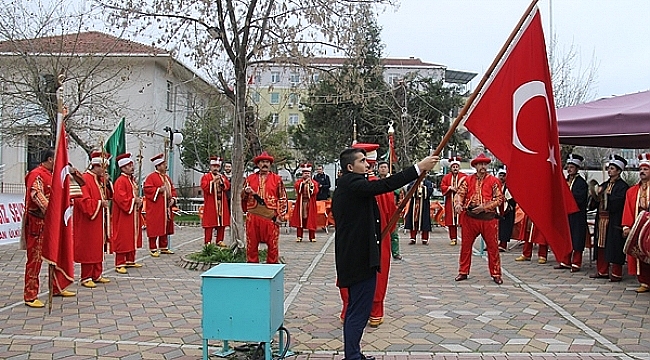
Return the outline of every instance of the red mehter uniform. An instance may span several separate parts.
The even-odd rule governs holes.
[[[301,178],[296,181],[294,186],[296,197],[295,209],[289,222],[289,226],[297,228],[297,237],[298,241],[301,241],[303,236],[303,229],[306,228],[309,230],[309,237],[310,241],[315,241],[315,231],[317,227],[317,210],[316,199],[319,188],[318,183],[310,178],[306,180]]]
[[[154,171],[146,177],[144,184],[144,194],[146,202],[146,224],[147,235],[149,239],[149,248],[152,253],[159,249],[164,251],[168,249],[168,235],[174,234],[174,215],[172,207],[177,196],[176,190],[171,180],[167,174]]]
[[[116,268],[125,267],[135,264],[135,259],[136,249],[142,247],[142,237],[141,208],[135,203],[138,196],[138,187],[132,175],[122,173],[115,181],[114,186],[112,222],[112,228],[111,249],[115,254],[115,264]]]
[[[387,235],[381,240],[380,251],[380,270],[377,274],[376,286],[370,316],[370,325],[378,325],[383,322],[384,312],[384,302],[387,290],[388,281],[391,261],[391,234],[395,229],[396,225],[387,232]],[[390,192],[375,196],[380,212],[380,219],[382,230],[389,222],[391,217],[397,209],[393,192]],[[372,176],[368,180],[379,180],[379,178]]]
[[[461,205],[464,210],[461,214],[462,238],[459,266],[459,276],[456,280],[462,280],[462,276],[466,277],[469,273],[471,265],[472,249],[474,241],[479,234],[483,236],[488,252],[488,263],[490,274],[496,282],[501,281],[501,271],[500,258],[498,250],[498,220],[496,216],[496,208],[502,204],[504,199],[501,189],[501,184],[497,177],[487,174],[480,179],[476,173],[463,179],[454,200],[455,204]],[[468,210],[480,205],[486,210],[484,218],[475,218],[468,215]],[[482,163],[489,163],[489,159],[482,154],[471,162],[473,167],[475,162]]]
[[[459,215],[455,213],[454,208],[453,199],[457,191],[450,190],[450,187],[457,189],[460,184],[462,179],[467,175],[459,171],[457,175],[450,172],[442,177],[440,185],[441,191],[445,198],[445,218],[444,216],[445,225],[448,229],[450,241],[455,245],[458,237],[458,225],[460,224]],[[456,162],[456,158],[452,158],[452,163]]]
[[[287,194],[281,177],[269,171],[264,176],[258,172],[247,176],[241,195],[242,210],[246,213],[247,263],[259,263],[258,250],[259,242],[265,242],[268,248],[267,263],[279,263],[279,226],[275,220],[284,221],[288,208]],[[274,161],[268,153],[264,152],[252,161],[256,164],[263,160]],[[249,195],[245,190],[248,186],[253,190]],[[255,207],[261,207],[261,211],[256,211]]]
[[[52,172],[46,168],[41,164],[26,175],[25,181],[26,185],[24,229],[25,233],[25,246],[27,258],[25,269],[25,277],[24,298],[25,302],[31,302],[38,298],[39,286],[39,277],[42,261],[42,250],[45,213],[49,204],[49,199],[51,191],[52,177]],[[57,278],[54,283],[57,284],[66,284],[70,282],[60,271],[53,272]],[[54,292],[56,294],[60,293],[60,289],[55,286]]]
[[[538,244],[538,263],[546,263],[548,252],[548,243],[545,237],[542,235],[537,226],[534,225],[528,216],[525,216],[524,222],[525,230],[524,238],[523,239],[524,243],[522,252],[522,256],[515,259],[517,261],[527,261],[531,260],[533,248],[534,244]]]
[[[83,175],[85,185],[81,187],[82,197],[74,200],[74,213],[73,217],[74,227],[74,261],[81,264],[81,279],[82,283],[89,280],[95,281],[100,279],[103,271],[103,266],[105,243],[110,239],[110,218],[109,209],[103,206],[103,202],[112,198],[106,180],[87,170]]]
[[[627,190],[622,220],[622,226],[630,228],[634,225],[635,220],[640,211],[650,211],[650,183],[642,184],[638,183]],[[636,275],[641,287],[646,289],[650,288],[650,265],[627,254],[628,274],[632,275]],[[646,291],[637,291],[641,293]]]
[[[201,177],[201,187],[203,191],[204,203],[202,222],[202,226],[204,229],[204,243],[207,244],[211,242],[213,231],[215,228],[217,233],[216,238],[217,244],[222,244],[225,236],[225,227],[230,226],[231,221],[230,216],[230,212],[228,198],[228,192],[231,187],[230,182],[225,175],[219,174],[215,175],[210,172]]]

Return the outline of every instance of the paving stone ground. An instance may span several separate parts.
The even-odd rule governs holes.
[[[650,359],[650,293],[638,294],[633,291],[637,286],[636,279],[627,275],[621,283],[589,279],[588,274],[594,270],[586,250],[584,271],[576,273],[553,269],[553,255],[546,264],[513,261],[522,251],[517,245],[501,255],[505,283],[500,286],[492,282],[477,240],[469,280],[454,282],[460,246],[449,247],[445,228],[434,228],[429,245],[408,245],[408,237],[400,231],[401,250],[405,260],[392,262],[384,323],[377,328],[367,327],[361,344],[364,352],[385,360],[478,359]],[[114,257],[106,256],[105,273],[113,282],[89,290],[75,283],[71,288],[79,293],[75,298],[54,298],[52,312],[25,307],[22,300],[25,253],[15,244],[0,246],[0,359],[202,359],[200,271],[185,270],[175,264],[181,255],[197,251],[202,245],[202,228],[182,226],[172,238],[176,254],[152,258],[142,249],[137,260],[145,265],[122,276],[113,271]],[[335,283],[333,233],[319,232],[315,243],[296,243],[294,231],[282,228],[280,252],[285,261],[285,325],[291,333],[291,349],[296,360],[341,360],[343,346],[340,320],[340,298]],[[213,306],[228,307],[228,294],[224,292],[223,300]],[[221,346],[220,342],[210,340],[210,354]],[[45,266],[41,273],[41,283],[46,283]],[[48,299],[42,286],[40,299]]]

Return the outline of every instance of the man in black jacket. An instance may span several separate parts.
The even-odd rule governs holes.
[[[596,262],[596,272],[588,277],[593,278],[609,278],[611,282],[621,282],[623,274],[623,265],[626,259],[626,254],[622,251],[626,240],[622,233],[622,219],[625,202],[626,193],[629,187],[627,183],[620,176],[628,162],[619,155],[611,155],[607,165],[607,171],[609,179],[601,184],[593,195],[589,208],[591,209],[598,208],[594,237],[594,243]]]
[[[508,244],[512,236],[515,220],[516,205],[517,205],[515,200],[510,193],[506,183],[507,175],[505,167],[498,170],[497,176],[501,183],[501,190],[504,196],[504,201],[502,205],[497,208],[497,211],[499,219],[499,244],[498,248],[499,252],[507,252]]]
[[[319,185],[319,189],[316,198],[317,201],[328,200],[330,196],[330,189],[331,185],[330,178],[327,174],[324,173],[322,164],[316,167],[316,173],[313,178]]]
[[[372,358],[361,354],[360,343],[364,328],[369,318],[375,289],[377,272],[379,270],[381,229],[388,224],[381,224],[375,195],[393,191],[416,179],[421,172],[431,170],[438,161],[438,156],[428,156],[414,166],[387,178],[371,182],[365,176],[368,166],[364,149],[345,149],[340,156],[340,163],[343,174],[338,180],[338,184],[333,196],[332,209],[335,222],[335,252],[338,286],[349,290],[349,302],[343,325],[345,360],[363,360]]]
[[[569,154],[567,159],[565,168],[567,172],[567,182],[580,211],[568,215],[573,250],[570,264],[561,262],[553,268],[558,269],[570,269],[571,273],[580,271],[582,263],[582,255],[585,247],[587,232],[587,213],[588,191],[588,186],[586,180],[578,173],[583,165],[584,158],[577,154]]]

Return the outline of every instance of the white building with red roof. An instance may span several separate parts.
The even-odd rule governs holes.
[[[0,137],[0,184],[22,184],[25,173],[38,164],[38,154],[46,137],[43,127],[49,125],[42,101],[38,97],[44,94],[38,89],[63,68],[66,79],[63,86],[64,102],[69,114],[66,124],[72,138],[69,142],[73,144],[76,135],[92,147],[100,147],[121,119],[126,118],[127,150],[137,156],[142,143],[142,172],[146,174],[154,169],[148,159],[158,153],[168,150],[165,145],[172,129],[182,129],[187,118],[200,113],[208,106],[208,100],[217,93],[215,88],[165,50],[100,32],[83,32],[72,34],[0,42],[0,115],[3,131]],[[70,156],[76,167],[85,168],[88,160],[82,148],[71,146]],[[182,169],[178,151],[174,151],[173,165],[176,169],[174,179],[177,184]]]

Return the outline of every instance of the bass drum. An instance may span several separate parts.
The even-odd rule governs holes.
[[[624,248],[625,253],[645,263],[650,264],[650,212],[645,211],[641,211],[636,218],[633,226],[627,238]]]

